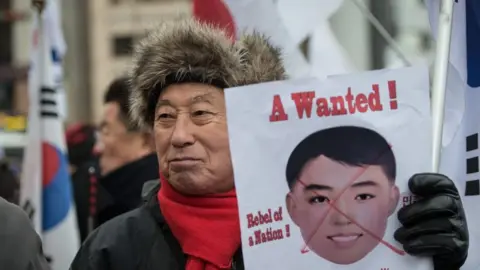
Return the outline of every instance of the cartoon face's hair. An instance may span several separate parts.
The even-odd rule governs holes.
[[[226,31],[208,24],[192,19],[179,21],[165,22],[138,43],[134,52],[134,64],[129,74],[131,87],[130,102],[131,106],[130,115],[133,121],[139,126],[152,127],[155,107],[162,90],[172,84],[185,83],[201,83],[213,85],[222,89],[231,87],[285,79],[286,77],[279,49],[271,45],[266,37],[257,33],[244,36],[234,43]]]
[[[308,162],[322,155],[330,159],[343,164],[351,166],[360,167],[371,165],[376,165],[380,166],[390,182],[394,183],[396,176],[396,161],[392,150],[386,139],[376,132],[367,128],[352,126],[341,126],[318,131],[308,136],[297,145],[289,157],[286,169],[286,177],[289,188],[292,189],[296,183],[303,169]]]

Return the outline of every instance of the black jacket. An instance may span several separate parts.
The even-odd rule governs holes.
[[[99,177],[98,173],[99,169],[97,159],[89,162],[78,168],[72,177],[77,213],[77,218],[81,236],[81,240],[84,241],[88,235],[88,223],[90,218],[93,222],[93,226],[96,227],[113,218],[136,208],[142,204],[141,193],[144,183],[151,180],[159,178],[158,167],[158,162],[156,154],[151,154],[133,162],[127,164],[103,177]]]
[[[139,208],[115,218],[95,230],[84,243],[72,263],[71,270],[180,270],[185,269],[186,257],[183,253],[179,244],[172,234],[161,213],[156,194],[160,188],[159,181],[155,181],[146,183],[143,193],[144,204]],[[234,263],[232,269],[244,270],[242,255],[240,248],[233,258]]]
[[[117,216],[132,210],[138,207],[142,204],[142,199],[141,195],[143,186],[146,182],[159,178],[159,171],[157,155],[154,153],[127,164],[99,179],[99,194],[103,193],[102,197],[98,199],[98,208],[96,226],[99,226],[109,220]]]
[[[78,167],[76,171],[71,175],[72,180],[72,184],[76,210],[78,227],[80,232],[80,236],[82,243],[88,235],[88,220],[90,215],[91,179],[92,178],[99,179],[98,173],[99,171],[97,159],[87,162]],[[99,200],[99,197],[102,197],[103,191],[101,191],[100,194],[96,193],[96,200]]]

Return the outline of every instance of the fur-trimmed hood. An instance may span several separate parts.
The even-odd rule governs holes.
[[[133,67],[130,71],[131,89],[131,115],[133,122],[141,127],[151,127],[153,122],[153,112],[161,90],[170,84],[185,82],[195,82],[211,84],[223,88],[238,86],[285,79],[285,72],[281,57],[280,50],[269,43],[268,38],[258,33],[244,36],[234,44],[225,31],[207,24],[201,23],[194,19],[183,20],[163,23],[140,42],[135,49]]]

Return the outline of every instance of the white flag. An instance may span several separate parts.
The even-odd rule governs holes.
[[[194,15],[197,19],[225,27],[237,38],[242,34],[254,31],[264,34],[269,37],[272,44],[281,48],[286,71],[290,78],[297,78],[315,76],[321,78],[337,74],[347,73],[351,70],[351,66],[345,59],[341,48],[332,33],[327,20],[338,8],[343,1],[337,0],[310,0],[301,2],[290,0],[264,0],[260,1],[250,0],[194,0]],[[312,37],[309,48],[311,64],[300,50],[300,44],[308,36]]]
[[[21,202],[30,209],[34,209],[33,216],[35,227],[42,237],[45,253],[51,261],[52,270],[67,270],[79,247],[79,237],[73,200],[64,132],[63,128],[61,100],[58,95],[62,93],[62,73],[61,62],[65,49],[58,18],[58,9],[55,0],[48,0],[42,18],[38,17],[34,20],[29,85],[30,104],[29,111],[28,134],[28,144],[26,148],[22,184]]]
[[[462,195],[462,199],[467,216],[470,238],[469,256],[467,261],[461,269],[474,270],[479,269],[480,257],[476,255],[480,247],[480,219],[478,213],[478,205],[480,201],[480,185],[479,158],[480,152],[478,134],[480,130],[480,123],[479,119],[480,111],[480,79],[478,75],[480,71],[480,0],[455,0],[451,44],[447,84],[445,111],[445,122],[443,134],[443,146],[440,171],[456,181],[456,185]],[[435,37],[438,29],[438,20],[441,1],[437,0],[429,0],[427,4],[433,33]]]
[[[264,0],[260,1],[252,0],[224,0],[225,4],[232,15],[234,23],[240,34],[244,32],[250,32],[255,30],[268,36],[273,44],[283,49],[286,72],[291,78],[306,77],[310,75],[310,66],[306,59],[298,47],[299,44],[292,38],[280,15],[276,4],[271,0]],[[302,18],[297,19],[302,20]]]
[[[334,35],[330,25],[329,19],[339,8],[343,4],[343,0],[306,0],[301,2],[294,0],[278,0],[277,3],[279,14],[288,33],[288,36],[297,47],[305,38],[310,37],[308,45],[308,59],[310,66],[310,75],[322,79],[329,76],[349,73],[354,70],[353,65],[347,58],[343,48]]]
[[[31,47],[30,68],[28,78],[29,108],[27,132],[27,142],[25,148],[22,169],[20,199],[20,203],[32,220],[35,229],[40,236],[42,232],[42,179],[41,146],[40,121],[40,101],[39,88],[40,90],[39,73],[39,33],[38,22],[40,19],[37,13],[35,13],[34,23],[31,38],[32,40]]]

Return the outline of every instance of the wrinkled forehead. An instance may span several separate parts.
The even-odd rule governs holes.
[[[164,89],[159,96],[156,107],[166,106],[188,106],[192,104],[201,102],[208,103],[212,105],[224,105],[225,103],[223,90],[217,87],[210,85],[206,84],[194,83],[185,83],[181,84],[173,84]]]

